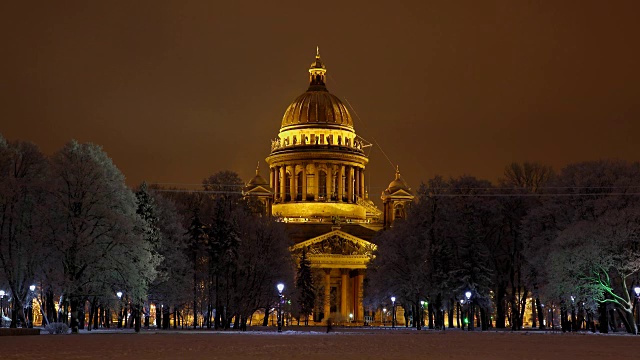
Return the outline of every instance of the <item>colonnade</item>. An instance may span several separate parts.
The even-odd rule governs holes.
[[[349,314],[353,315],[352,321],[360,322],[364,322],[363,293],[363,283],[364,275],[363,270],[340,269],[339,273],[340,277],[334,280],[335,287],[339,287],[340,300],[337,306],[337,310],[345,320],[349,319]],[[326,320],[331,312],[331,303],[332,269],[324,269],[325,273],[324,280],[324,314]]]
[[[331,200],[340,202],[355,203],[357,198],[365,198],[365,192],[364,167],[340,164],[310,162],[312,163],[296,163],[271,166],[270,171],[270,185],[275,191],[275,202],[300,201],[326,201]],[[313,175],[313,183],[309,185],[309,175]],[[324,174],[324,179],[319,175]]]

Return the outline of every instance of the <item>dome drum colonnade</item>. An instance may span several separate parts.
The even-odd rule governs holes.
[[[344,104],[335,96],[328,92],[325,83],[326,69],[318,53],[309,70],[309,89],[291,103],[284,114],[278,138],[272,141],[270,155],[266,160],[270,167],[269,184],[275,193],[273,213],[288,217],[327,217],[332,215],[351,219],[366,220],[366,212],[364,208],[355,205],[361,200],[365,199],[365,166],[369,162],[362,149],[370,145],[355,134],[352,118]],[[292,203],[307,203],[289,206]]]

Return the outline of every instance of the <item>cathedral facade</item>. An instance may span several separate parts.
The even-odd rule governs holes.
[[[397,171],[395,178],[382,194],[383,210],[378,209],[369,198],[365,181],[365,169],[369,160],[365,151],[371,145],[356,134],[350,112],[340,99],[328,91],[326,84],[326,68],[318,54],[309,69],[309,88],[291,103],[285,111],[277,137],[271,141],[271,152],[266,159],[269,169],[268,182],[256,169],[256,176],[247,183],[243,191],[244,195],[256,198],[263,202],[266,213],[277,217],[283,221],[294,244],[290,250],[297,257],[304,251],[317,275],[314,285],[323,291],[316,301],[315,320],[322,321],[330,318],[362,323],[367,319],[363,305],[363,283],[366,267],[375,250],[374,235],[379,231],[392,225],[394,220],[404,216],[405,208],[414,200],[410,189]]]

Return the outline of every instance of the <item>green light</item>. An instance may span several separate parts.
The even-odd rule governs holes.
[[[467,324],[469,323],[469,319],[465,317],[464,319],[464,323]]]
[[[288,305],[291,305],[291,300],[289,300],[287,301]]]

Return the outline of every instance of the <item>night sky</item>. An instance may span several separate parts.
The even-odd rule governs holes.
[[[249,180],[259,159],[266,178],[265,161],[287,105],[308,87],[308,71],[318,45],[328,71],[328,90],[353,105],[356,132],[367,140],[379,144],[413,188],[434,175],[455,176],[466,174],[496,180],[509,162],[538,161],[558,169],[569,162],[606,158],[640,160],[640,1],[406,1],[261,1],[4,1],[0,6],[0,131],[6,138],[34,141],[48,155],[73,138],[102,145],[133,186],[140,182],[194,184],[217,171],[230,169]],[[378,148],[373,148],[368,169],[371,197],[376,199],[394,176],[393,167]]]

